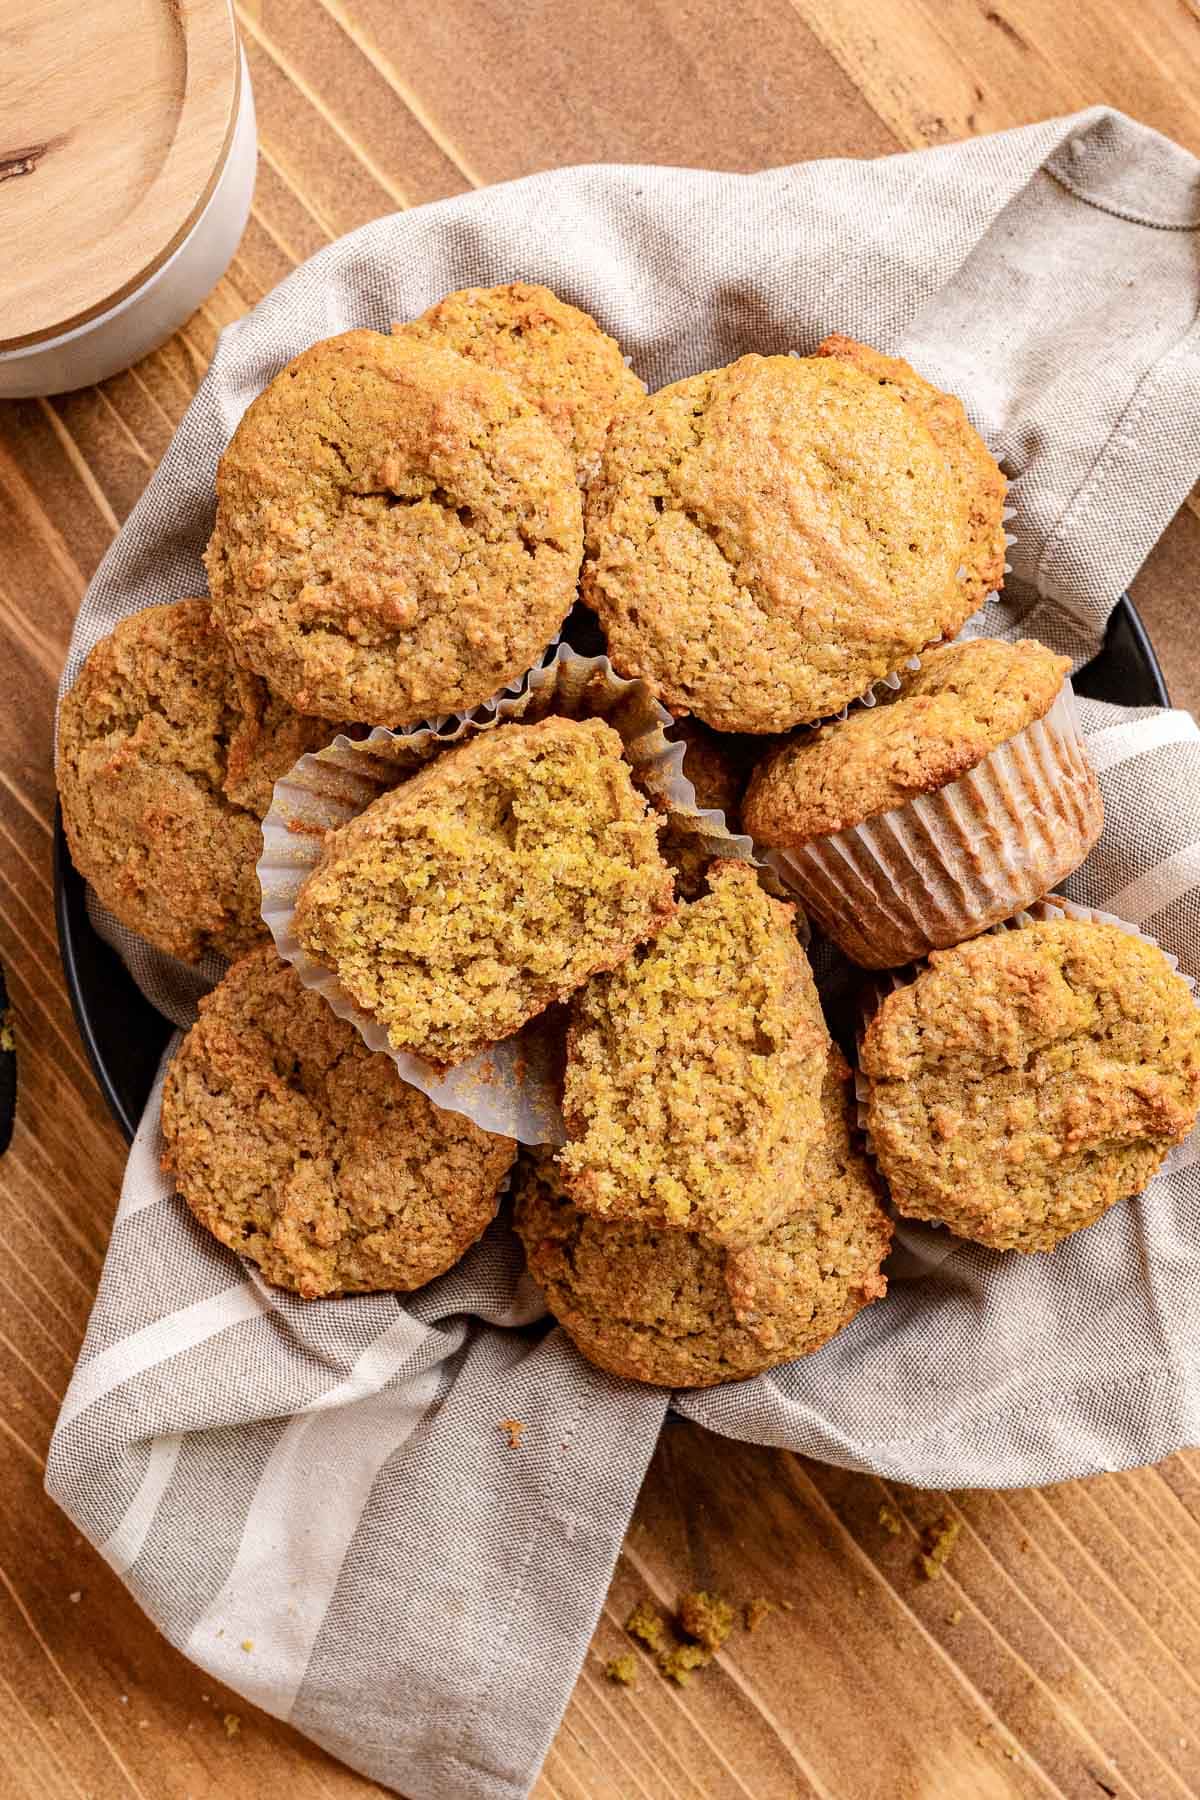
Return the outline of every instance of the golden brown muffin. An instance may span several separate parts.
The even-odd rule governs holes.
[[[613,424],[598,481],[589,492],[583,595],[599,614],[613,663],[623,675],[644,677],[674,712],[692,712],[719,730],[771,734],[834,712],[929,643],[957,630],[976,602],[960,578],[968,512],[948,459],[916,412],[892,389],[837,359],[746,356],[728,366],[668,386]]]
[[[935,953],[915,981],[886,997],[864,1035],[860,1062],[869,1082],[867,1121],[877,1158],[900,1213],[946,1225],[958,1234],[999,1249],[1047,1250],[1145,1186],[1168,1152],[1192,1131],[1200,1102],[1200,1016],[1186,985],[1157,947],[1106,924],[1067,918],[1042,921]]]
[[[644,396],[644,386],[626,365],[618,344],[586,313],[566,303],[543,285],[515,283],[488,289],[473,288],[453,292],[411,323],[393,326],[396,334],[442,345],[503,375],[542,413],[571,458],[581,488],[594,479],[611,419]]]
[[[571,1205],[548,1158],[523,1163],[518,1174],[515,1223],[548,1306],[585,1356],[616,1375],[672,1387],[699,1387],[745,1378],[818,1349],[887,1286],[881,1270],[893,1229],[880,1204],[882,1185],[852,1138],[853,1101],[847,1067],[832,1047],[826,1061],[821,1103],[823,1124],[790,1199],[792,1208],[767,1236],[741,1250],[725,1249],[698,1234],[594,1217]]]
[[[237,669],[206,601],[193,599],[148,608],[121,621],[93,650],[61,708],[58,727],[58,777],[64,825],[74,864],[116,918],[158,948],[192,963],[210,951],[234,957],[265,937],[256,867],[261,848],[260,820],[269,808],[273,783],[302,755],[328,743],[332,729],[326,721],[302,717],[271,695],[259,678]]]
[[[368,331],[353,331],[318,343],[289,363],[249,408],[218,465],[216,526],[206,557],[215,616],[231,637],[238,661],[263,675],[275,691],[303,711],[391,726],[478,705],[533,664],[573,604],[581,554],[581,503],[570,460],[545,421],[503,378],[440,347]]]
[[[720,737],[690,717],[676,721],[670,732],[671,741],[683,741],[686,747],[681,771],[693,787],[699,808],[722,812],[728,830],[735,834],[740,831],[739,802],[745,782],[736,757]],[[694,838],[673,821],[668,821],[661,840],[662,854],[676,871],[678,894],[687,899],[697,898],[708,890],[706,876],[711,860]]]
[[[394,1046],[446,1067],[514,1033],[526,1020],[564,998],[596,972],[614,967],[666,923],[674,909],[671,874],[657,850],[658,820],[634,787],[618,735],[602,721],[548,718],[532,726],[509,724],[460,744],[328,837],[322,858],[300,892],[294,930],[309,953],[336,973],[347,993],[385,1027]]]
[[[513,1160],[513,1142],[487,1133],[461,1115],[443,1111],[401,1079],[390,1058],[370,1052],[352,1026],[341,1019],[267,946],[238,961],[200,1006],[200,1015],[168,1069],[162,1100],[163,1164],[197,1219],[226,1245],[258,1263],[266,1280],[307,1297],[418,1287],[450,1267],[482,1233],[495,1214],[499,1186]]]
[[[918,671],[907,677],[894,700],[792,738],[764,758],[755,769],[744,802],[745,827],[756,840],[774,847],[793,847],[852,826],[959,779],[992,751],[1048,712],[1061,691],[1071,663],[1032,639],[1012,643],[977,637],[928,650]],[[1095,831],[1071,867],[1082,861],[1100,826]]]
[[[888,357],[866,345],[839,334],[831,334],[818,347],[817,355],[837,358],[894,390],[919,416],[945,454],[967,508],[968,530],[963,550],[964,582],[973,612],[990,593],[1003,585],[1006,543],[1002,518],[1008,483],[979,435],[969,423],[960,399],[934,387],[902,359]]]
[[[789,1209],[819,1124],[819,1092],[829,1041],[805,954],[794,932],[794,907],[767,897],[749,864],[724,860],[710,866],[710,894],[681,908],[677,917],[642,954],[587,986],[572,1002],[563,1106],[569,1140],[559,1155],[563,1183],[575,1203],[598,1216],[703,1233],[728,1244],[744,1243],[770,1229]]]

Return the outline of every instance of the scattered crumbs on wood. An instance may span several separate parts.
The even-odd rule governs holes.
[[[947,1621],[950,1625],[955,1626],[961,1622],[963,1615],[962,1609],[957,1607],[947,1614]]]
[[[611,1659],[606,1663],[604,1672],[607,1679],[612,1683],[627,1686],[635,1685],[637,1675],[637,1660],[633,1653],[629,1652]]]
[[[978,1747],[986,1748],[988,1743],[986,1736],[981,1733],[976,1736],[975,1742]]]
[[[644,1599],[633,1609],[626,1622],[627,1633],[644,1644],[651,1652],[656,1653],[664,1646],[668,1634],[664,1618],[651,1601]]]
[[[707,1665],[732,1631],[735,1621],[734,1608],[718,1594],[699,1590],[679,1597],[677,1619],[670,1623],[648,1597],[639,1602],[627,1619],[626,1631],[650,1650],[661,1675],[681,1686],[686,1685],[695,1671]]]
[[[855,1585],[855,1594],[857,1598],[861,1599],[866,1597],[866,1589],[863,1584],[859,1583]]]
[[[885,1503],[880,1507],[878,1515],[878,1522],[891,1536],[900,1536],[903,1529],[902,1519],[889,1504]]]
[[[247,1638],[241,1641],[240,1647],[242,1651],[248,1654],[252,1652],[254,1648],[254,1640]]]
[[[224,1729],[228,1738],[232,1740],[239,1735],[241,1728],[241,1721],[239,1715],[228,1711],[223,1718]]]
[[[712,1659],[712,1652],[695,1642],[676,1645],[658,1658],[659,1666],[663,1676],[681,1686],[686,1685],[694,1671],[707,1665]]]
[[[1006,1758],[1016,1762],[1018,1754],[1016,1750],[1010,1747],[1006,1747],[1004,1753]]]
[[[82,1599],[82,1590],[73,1590],[68,1595],[68,1600],[73,1605],[78,1605]]]
[[[789,1600],[782,1600],[780,1604],[781,1609],[790,1613],[794,1611],[794,1603]]]
[[[1030,1541],[1027,1536],[1020,1539],[1019,1548],[1022,1553],[1027,1553],[1030,1548]]]
[[[743,1619],[744,1629],[748,1632],[756,1632],[768,1615],[776,1609],[775,1604],[763,1596],[757,1596],[746,1602],[743,1611]]]
[[[515,1419],[504,1419],[499,1422],[498,1429],[507,1436],[508,1448],[517,1449],[521,1446],[523,1434],[526,1428],[525,1422]]]
[[[918,1562],[919,1569],[925,1580],[939,1579],[961,1531],[961,1521],[944,1512],[936,1523],[926,1528],[922,1540],[923,1545]]]

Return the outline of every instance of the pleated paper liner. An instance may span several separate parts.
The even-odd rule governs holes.
[[[307,954],[293,930],[294,907],[300,888],[321,857],[325,833],[347,823],[419,767],[451,745],[510,721],[534,722],[551,714],[573,718],[600,717],[619,733],[635,778],[655,806],[707,856],[755,860],[750,838],[729,832],[721,812],[698,808],[693,787],[681,771],[686,746],[666,738],[673,721],[644,683],[619,677],[605,656],[584,656],[561,642],[520,686],[469,716],[436,721],[403,733],[377,728],[360,741],[340,735],[325,750],[304,756],[277,784],[263,827],[263,853],[258,865],[265,919],[281,957],[295,967],[305,986],[320,993],[337,1014],[354,1025],[371,1050],[391,1056],[403,1078],[445,1109],[464,1114],[484,1128],[529,1144],[560,1143],[566,1138],[560,1107],[562,1040],[560,1008],[529,1022],[519,1033],[447,1073],[391,1045],[383,1026],[354,1003],[332,972]]]
[[[996,748],[956,782],[797,849],[763,852],[785,888],[801,900],[815,924],[863,967],[893,967],[978,934],[1052,889],[1081,863],[1101,830],[1102,802],[1080,733],[1071,685],[1067,680],[1048,713]]]
[[[952,1234],[946,1227],[904,1217],[896,1211],[889,1195],[885,1206],[895,1225],[894,1247],[887,1267],[888,1281],[917,1279],[931,1272],[971,1241]],[[1083,906],[1057,894],[1050,894],[1009,919],[992,926],[986,935],[1024,928],[1034,923],[1057,918],[1071,918],[1112,926],[1159,949],[1173,971],[1181,976],[1195,1000],[1197,982],[1179,969],[1178,959],[1135,925],[1103,910]],[[860,1036],[870,1018],[890,993],[913,982],[926,965],[923,961],[873,976],[864,986]],[[874,1146],[867,1122],[867,1106],[870,1090],[870,1080],[857,1065],[854,1074],[857,1105],[857,1123],[869,1156],[875,1161]],[[1176,1160],[1182,1160],[1187,1144],[1170,1149],[1158,1172],[1169,1171]]]

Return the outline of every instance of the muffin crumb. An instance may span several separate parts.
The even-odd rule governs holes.
[[[769,1615],[777,1609],[775,1603],[762,1596],[756,1596],[745,1603],[743,1610],[743,1622],[745,1631],[753,1633],[758,1630]]]
[[[890,1505],[885,1503],[880,1507],[878,1515],[878,1523],[892,1536],[901,1536],[903,1529],[903,1524],[899,1515]]]
[[[680,1596],[677,1609],[681,1628],[686,1636],[701,1644],[712,1653],[717,1652],[731,1633],[734,1623],[733,1607],[719,1595],[702,1590],[697,1590]]]
[[[508,1448],[517,1449],[521,1447],[523,1436],[526,1429],[525,1422],[517,1419],[506,1419],[499,1422],[498,1429],[506,1435]]]
[[[611,1659],[606,1663],[604,1672],[607,1679],[612,1683],[627,1686],[635,1685],[637,1678],[637,1659],[633,1653],[629,1652]]]
[[[918,1560],[918,1566],[925,1580],[939,1579],[962,1530],[962,1521],[946,1511],[941,1516],[938,1522],[926,1528],[922,1539],[923,1547]]]

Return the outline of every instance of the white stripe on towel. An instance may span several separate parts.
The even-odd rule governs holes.
[[[1097,774],[1102,774],[1124,762],[1149,751],[1188,741],[1200,741],[1200,729],[1190,715],[1179,711],[1169,711],[1146,720],[1118,723],[1103,728],[1085,738],[1087,753]]]
[[[156,1438],[153,1443],[145,1475],[124,1517],[108,1539],[100,1547],[100,1552],[117,1574],[123,1577],[136,1561],[156,1516],[158,1508],[174,1474],[183,1440],[181,1434]]]
[[[1145,871],[1117,892],[1106,897],[1104,909],[1137,925],[1162,910],[1200,883],[1200,843],[1192,843]]]

